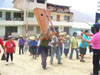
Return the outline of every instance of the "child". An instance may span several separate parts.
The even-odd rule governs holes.
[[[6,41],[5,46],[7,56],[6,61],[6,65],[8,65],[9,55],[11,56],[11,61],[13,65],[13,53],[15,53],[15,47],[16,47],[15,43],[12,39],[12,36],[8,36],[8,40]]]

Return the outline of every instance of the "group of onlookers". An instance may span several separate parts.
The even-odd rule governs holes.
[[[87,42],[82,39],[83,40],[79,40],[77,37],[77,33],[75,32],[74,32],[72,37],[68,35],[64,35],[63,33],[55,32],[52,33],[49,33],[45,35],[42,34],[38,37],[33,36],[28,38],[30,39],[26,38],[24,39],[23,35],[20,35],[19,39],[18,40],[19,51],[19,55],[24,54],[25,51],[26,53],[29,49],[30,55],[31,57],[32,55],[35,60],[37,56],[41,55],[42,61],[42,67],[45,71],[46,69],[46,64],[47,56],[50,56],[50,62],[51,66],[53,63],[53,59],[56,53],[56,57],[58,61],[58,64],[62,64],[61,59],[63,58],[61,58],[64,52],[65,57],[68,57],[68,53],[69,55],[69,59],[72,60],[74,49],[76,52],[76,59],[79,59],[80,56],[80,62],[85,62],[84,57],[84,55],[86,55],[88,45],[89,46]],[[12,38],[13,37],[9,35],[8,38],[8,39],[5,44],[4,46],[4,44],[2,40],[3,39],[0,39],[0,43],[3,49],[4,49],[4,53],[6,56],[6,65],[8,65],[9,56],[10,54],[12,64],[13,62],[13,53],[15,53],[15,49],[16,45]],[[81,35],[85,40],[89,40],[88,33],[89,35],[89,31],[87,30],[83,33],[81,33]],[[81,41],[80,43],[79,45],[79,41]],[[90,49],[92,49],[91,47]],[[70,55],[69,53],[70,51]]]
[[[93,75],[98,75],[98,73],[100,66],[99,62],[100,60],[100,25],[96,24],[94,24],[91,28],[92,35],[91,33],[90,35],[88,30],[83,31],[83,30],[81,31],[80,38],[81,40],[78,39],[77,36],[77,32],[74,32],[72,37],[68,35],[64,35],[63,33],[56,32],[54,28],[53,32],[48,31],[47,33],[44,33],[39,36],[40,37],[35,37],[33,36],[28,39],[29,38],[24,38],[21,34],[18,40],[19,51],[19,55],[24,54],[25,51],[26,53],[29,48],[30,55],[32,55],[35,60],[37,56],[41,55],[42,63],[41,61],[42,67],[45,71],[46,69],[46,64],[47,66],[46,59],[47,61],[47,56],[50,56],[50,64],[53,65],[53,59],[56,53],[56,57],[58,61],[58,64],[62,64],[61,60],[62,58],[63,52],[66,58],[67,56],[68,58],[68,53],[69,55],[69,59],[72,60],[74,50],[75,52],[76,50],[76,59],[80,59],[80,62],[85,62],[84,57],[86,54],[88,46],[90,45],[90,52],[93,52],[93,73],[90,74]],[[12,38],[13,37],[9,35],[9,34],[5,36],[5,40],[7,40],[4,45],[4,43],[3,42],[1,38],[0,40],[0,44],[2,47],[4,51],[4,53],[3,55],[7,56],[6,57],[6,65],[8,65],[9,57],[10,55],[11,59],[11,63],[13,63],[13,53],[15,53],[16,44],[15,43]],[[92,38],[90,41],[88,36],[92,36]],[[80,45],[79,42],[79,40],[80,41]],[[1,53],[1,49],[0,51]],[[70,51],[70,55],[69,53]]]
[[[38,46],[39,42],[39,37],[32,36],[28,38],[30,39],[26,38],[24,39],[22,35],[21,34],[19,40],[18,38],[19,51],[19,55],[24,54],[25,51],[26,53],[28,49],[30,53],[30,56],[34,56],[33,57],[35,60],[38,55],[38,48],[39,44]]]
[[[19,39],[18,40],[19,51],[19,55],[24,54],[24,52],[28,50],[29,48],[30,55],[33,55],[33,58],[37,59],[35,58],[40,54],[41,54],[42,47],[43,49],[47,49],[45,50],[47,54],[45,55],[48,56],[49,54],[50,58],[51,56],[50,63],[53,64],[53,60],[55,53],[56,55],[57,60],[58,58],[58,64],[62,64],[61,61],[61,57],[64,51],[65,58],[66,57],[68,57],[69,50],[71,49],[69,59],[72,59],[74,50],[76,51],[76,58],[79,59],[79,51],[80,53],[80,60],[81,62],[85,62],[84,60],[84,56],[86,53],[86,49],[87,51],[88,44],[82,40],[81,41],[80,45],[78,45],[78,41],[79,41],[77,38],[77,33],[75,32],[74,31],[72,39],[69,35],[65,35],[62,33],[57,32],[57,34],[56,32],[53,36],[52,34],[52,38],[50,35],[49,39],[45,40],[42,38],[42,39],[40,38],[44,35],[42,35],[39,37],[34,37],[34,36],[27,38],[24,39],[23,35],[20,35]],[[5,50],[7,54],[7,61],[8,63],[9,53],[11,57],[11,60],[13,60],[13,53],[15,52],[14,50],[16,49],[12,48],[16,46],[14,42],[13,41],[11,36],[8,36],[8,40],[5,44],[5,49],[7,46],[7,49]],[[84,34],[83,33],[83,38],[87,40],[89,40],[88,36]],[[42,53],[42,56],[44,59],[46,57],[43,57],[44,55],[44,53]],[[86,30],[85,33],[88,33],[88,30]],[[8,50],[10,49],[10,46],[12,51]]]
[[[79,41],[77,38],[77,33],[75,32],[74,31],[72,39],[69,35],[65,35],[62,33],[57,32],[54,34],[50,35],[50,36],[46,41],[43,36],[44,35],[40,35],[40,37],[37,37],[33,36],[28,38],[30,39],[26,38],[24,39],[23,35],[20,35],[19,39],[18,40],[19,51],[19,55],[24,54],[24,52],[28,51],[29,49],[30,55],[31,57],[32,55],[35,60],[36,58],[40,53],[43,59],[42,61],[43,65],[46,65],[46,61],[48,54],[50,57],[50,64],[53,64],[53,60],[55,53],[56,55],[57,60],[58,58],[58,64],[62,64],[61,61],[61,57],[64,51],[65,58],[66,57],[68,57],[68,54],[70,50],[70,54],[69,58],[70,60],[72,59],[74,50],[76,51],[76,58],[79,59],[79,51],[80,53],[80,62],[85,62],[84,57],[85,53],[86,55],[86,49],[87,51],[88,44],[82,40],[81,41],[80,45],[78,45],[78,41]],[[16,45],[12,39],[12,36],[8,36],[8,39],[5,44],[5,47],[3,47],[5,51],[5,54],[7,54],[7,63],[8,65],[9,54],[11,57],[11,61],[13,61],[13,54],[15,51],[15,47]],[[84,34],[83,37],[84,39],[89,40],[87,35]],[[87,33],[88,33],[88,30],[84,31]],[[0,44],[3,46],[3,43]],[[42,49],[44,49],[43,51],[42,53]]]
[[[63,33],[56,32],[55,34],[51,35],[48,34],[46,35],[50,37],[46,39],[46,36],[40,36],[40,42],[41,40],[39,48],[39,53],[41,54],[42,58],[42,65],[43,69],[46,69],[46,62],[48,54],[50,57],[50,62],[51,66],[53,63],[53,59],[56,53],[56,57],[58,61],[58,64],[62,64],[61,59],[63,58],[61,58],[64,52],[65,57],[68,57],[68,53],[70,52],[69,57],[70,60],[72,60],[74,49],[76,52],[76,57],[78,60],[80,55],[80,62],[85,62],[84,57],[85,54],[86,56],[86,52],[88,45],[89,44],[84,41],[82,39],[80,43],[79,45],[79,41],[80,41],[77,37],[77,33],[75,32],[74,32],[72,37],[68,35],[64,35]],[[82,34],[84,39],[89,40],[88,36],[86,34]],[[86,29],[85,33],[89,33],[88,29],[87,31]]]

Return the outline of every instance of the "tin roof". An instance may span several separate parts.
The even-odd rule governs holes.
[[[21,11],[21,10],[14,8],[0,8],[0,10],[12,11]]]

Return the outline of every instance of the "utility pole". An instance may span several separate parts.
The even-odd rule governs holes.
[[[25,15],[24,16],[25,18],[24,17],[25,25],[25,30],[26,32],[25,36],[28,37],[28,16],[29,4],[29,0],[24,0],[25,2],[24,7],[25,5],[24,12]]]

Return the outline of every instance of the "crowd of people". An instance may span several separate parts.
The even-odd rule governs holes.
[[[100,43],[100,39],[99,41],[98,37],[100,37],[100,32],[99,30],[95,30],[94,34],[89,34],[89,32],[90,31],[86,30],[81,32],[83,33],[80,35],[81,40],[80,40],[81,42],[79,43],[79,39],[77,37],[77,32],[74,32],[72,37],[68,35],[64,35],[63,33],[58,33],[60,32],[55,31],[51,33],[49,32],[45,35],[42,34],[38,37],[33,36],[28,38],[30,39],[24,38],[21,34],[18,40],[19,51],[19,55],[24,54],[24,52],[30,51],[28,52],[30,52],[30,56],[34,57],[33,58],[33,59],[37,59],[38,56],[41,55],[41,59],[42,67],[45,71],[47,69],[46,67],[47,65],[46,60],[47,62],[47,57],[50,56],[50,64],[53,65],[54,56],[57,58],[59,66],[60,65],[64,63],[60,60],[62,60],[62,56],[64,53],[64,56],[70,60],[72,60],[74,50],[76,53],[76,59],[80,59],[80,62],[85,62],[84,56],[86,55],[87,49],[91,42],[93,47],[88,49],[92,49],[90,51],[94,50],[93,61],[93,67],[94,65],[93,72],[95,74],[90,74],[93,75],[98,75],[99,66],[100,54],[99,56],[100,52],[100,45],[97,45]],[[6,56],[6,65],[8,65],[9,57],[10,55],[12,64],[13,62],[13,53],[15,53],[16,44],[15,43],[12,38],[12,36],[8,36],[8,40],[5,42],[5,46],[4,44],[2,40],[3,39],[0,39],[0,43],[3,49],[4,49],[4,53]],[[94,37],[89,41],[89,37],[87,36],[91,36],[90,35]],[[97,40],[97,38],[98,39],[98,43]],[[69,53],[69,58],[68,56]],[[56,56],[55,55],[56,53]]]
[[[18,40],[19,51],[19,55],[24,54],[24,52],[30,51],[28,52],[30,52],[30,56],[34,56],[33,57],[35,60],[37,56],[38,57],[41,53],[42,61],[43,69],[46,69],[46,62],[47,56],[50,56],[51,60],[50,58],[50,64],[53,64],[53,60],[55,53],[56,55],[56,57],[58,61],[58,64],[62,64],[61,59],[62,54],[63,56],[63,52],[65,56],[67,59],[69,52],[70,48],[71,49],[69,59],[72,60],[74,49],[76,52],[76,59],[79,59],[79,51],[80,53],[80,62],[85,62],[84,57],[85,53],[86,55],[86,49],[87,51],[88,44],[82,40],[80,44],[81,45],[78,45],[78,41],[79,41],[77,37],[77,33],[75,32],[73,33],[73,37],[72,37],[68,35],[66,35],[63,33],[55,32],[57,33],[53,33],[48,35],[50,37],[45,40],[45,39],[43,38],[47,36],[41,35],[38,37],[33,36],[28,38],[24,38],[23,35],[20,35],[19,39]],[[1,44],[4,50],[4,53],[7,54],[7,61],[6,66],[8,63],[9,55],[11,56],[11,60],[13,63],[13,54],[15,51],[16,44],[14,42],[12,38],[12,36],[8,36],[8,40],[6,42],[4,46],[2,42]],[[83,38],[87,40],[88,38],[88,36],[84,34],[83,37]],[[85,33],[88,33],[88,30],[86,30]]]

